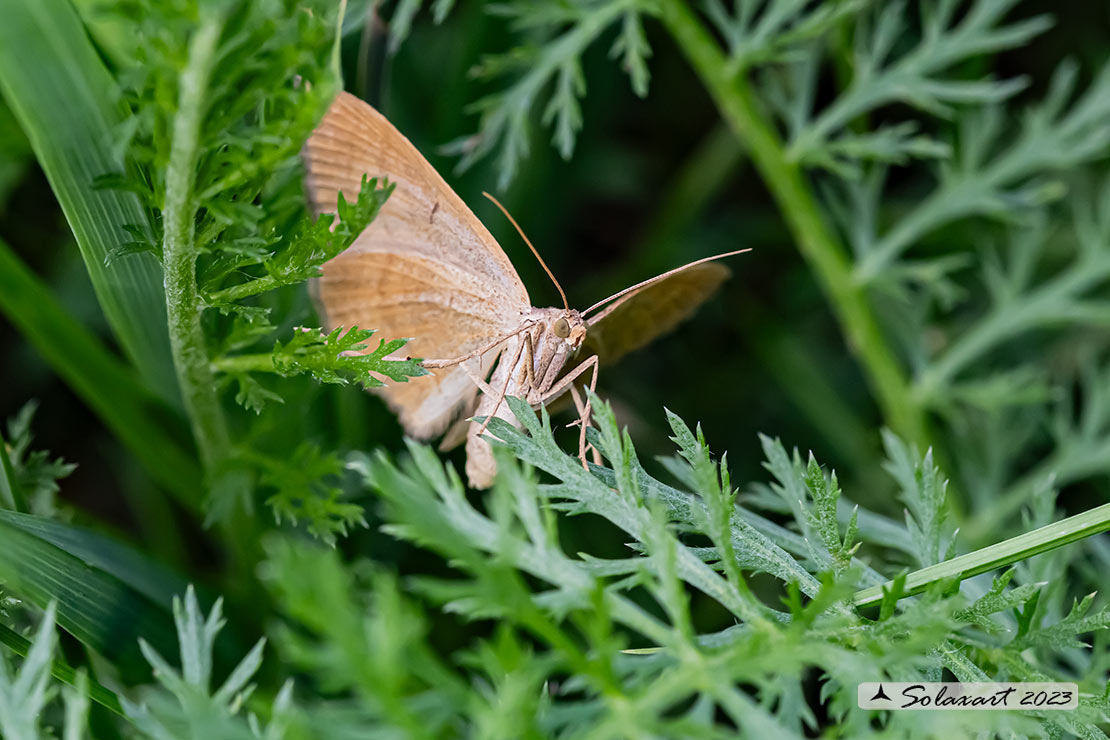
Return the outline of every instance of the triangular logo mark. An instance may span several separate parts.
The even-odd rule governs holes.
[[[877,693],[873,696],[871,698],[872,701],[880,699],[891,701],[890,697],[886,695],[882,685],[880,682]]]

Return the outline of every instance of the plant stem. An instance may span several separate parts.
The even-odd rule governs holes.
[[[228,373],[255,372],[276,372],[273,360],[273,355],[269,353],[260,353],[256,354],[250,354],[220,357],[213,360],[211,364],[213,371]]]
[[[163,212],[164,227],[163,256],[169,335],[176,373],[207,479],[211,512],[226,511],[226,520],[222,524],[224,539],[232,554],[234,579],[231,583],[246,584],[245,601],[258,597],[258,584],[251,576],[260,554],[256,523],[249,511],[249,472],[224,465],[234,454],[227,422],[220,403],[201,320],[203,308],[199,300],[196,273],[196,217],[199,203],[195,191],[201,133],[209,85],[223,23],[219,13],[202,11],[200,22],[189,43],[186,65],[180,76],[178,108],[174,117]]]
[[[197,294],[195,228],[197,204],[194,193],[201,125],[205,108],[205,100],[221,27],[217,15],[202,15],[200,24],[189,43],[187,62],[181,75],[177,114],[174,119],[171,147],[166,177],[163,250],[165,273],[165,289],[170,339],[177,376],[203,464],[209,476],[230,448],[230,439],[225,418],[220,407],[201,322],[201,309]]]
[[[260,294],[278,287],[278,282],[274,277],[267,275],[227,288],[216,291],[209,295],[209,299],[214,303],[229,303],[241,300],[244,298]]]
[[[1110,529],[1110,503],[996,544],[913,572],[905,580],[903,597],[925,591],[932,583],[951,578],[966,579],[979,574],[1000,568]],[[853,598],[853,603],[858,607],[874,605],[883,600],[883,587],[889,589],[893,582],[858,591]]]
[[[901,436],[924,448],[930,446],[924,411],[913,401],[906,377],[883,335],[870,307],[864,288],[853,279],[850,259],[823,217],[809,185],[799,165],[788,158],[781,139],[757,103],[749,81],[744,76],[730,73],[731,66],[715,41],[683,0],[660,0],[662,20],[717,105],[723,117],[743,143],[778,204],[803,256],[816,274],[829,299],[851,349],[859,359],[890,427]]]

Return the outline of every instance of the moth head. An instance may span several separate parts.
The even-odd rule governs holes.
[[[553,335],[567,344],[572,349],[577,349],[585,338],[587,331],[587,324],[578,311],[568,310],[563,312],[551,325],[550,330]]]

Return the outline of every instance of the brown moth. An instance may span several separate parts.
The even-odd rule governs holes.
[[[503,397],[518,396],[535,406],[551,402],[569,389],[579,411],[579,455],[585,465],[585,430],[591,411],[574,387],[576,383],[595,388],[598,367],[642,346],[688,317],[730,274],[726,267],[709,261],[739,252],[699,260],[628,288],[581,312],[569,308],[560,286],[563,308],[534,308],[517,273],[496,240],[411,143],[374,108],[348,93],[341,92],[304,147],[306,187],[314,213],[335,213],[339,193],[358,193],[363,176],[386,178],[396,187],[376,218],[347,250],[327,263],[313,288],[324,325],[378,329],[386,337],[412,337],[402,353],[424,358],[431,375],[378,389],[409,435],[423,440],[446,432],[442,447],[452,447],[466,437],[467,474],[471,487],[488,488],[496,470],[490,447],[482,437],[486,427],[468,417],[498,417],[518,426]]]

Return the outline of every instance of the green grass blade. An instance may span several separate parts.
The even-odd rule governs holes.
[[[23,128],[63,210],[79,246],[102,309],[126,353],[154,391],[174,404],[179,403],[167,334],[161,268],[151,255],[132,255],[105,266],[105,257],[116,247],[133,239],[122,227],[146,222],[146,216],[135,194],[112,190],[93,190],[93,181],[99,175],[122,172],[125,167],[117,138],[125,116],[114,80],[99,58],[68,0],[0,0],[0,90]]]
[[[71,319],[50,292],[4,243],[0,240],[0,310],[42,354],[60,376],[93,410],[105,424],[142,463],[150,475],[186,505],[198,510],[203,496],[200,470],[194,456],[167,432],[172,420],[157,400],[143,388],[131,369],[114,356],[85,328]]]
[[[8,591],[44,609],[51,601],[57,602],[57,623],[83,644],[101,654],[117,667],[125,681],[141,680],[149,675],[149,668],[139,649],[138,638],[142,637],[164,655],[175,655],[177,642],[169,602],[157,603],[119,575],[130,574],[129,564],[112,560],[113,550],[102,547],[105,538],[74,528],[72,536],[84,542],[82,553],[97,552],[101,557],[90,562],[46,540],[35,529],[41,518],[10,512],[0,512],[0,578]]]
[[[911,573],[906,577],[902,597],[921,593],[934,583],[956,577],[960,580],[1001,568],[1087,537],[1110,530],[1110,503],[1101,506],[996,544]],[[884,588],[889,590],[893,581],[858,591],[853,598],[853,603],[859,607],[871,606],[882,601]]]
[[[123,716],[123,710],[117,695],[89,677],[85,677],[89,698],[119,715]],[[26,657],[31,646],[30,641],[20,635],[6,625],[0,624],[0,643],[21,657]],[[76,687],[77,671],[60,658],[56,657],[51,665],[51,675],[63,683],[72,687]]]
[[[128,18],[111,5],[94,0],[71,0],[73,7],[99,50],[103,53],[115,67],[129,61],[133,46],[134,29]]]
[[[169,605],[174,597],[183,594],[189,583],[169,569],[159,566],[145,555],[102,534],[47,518],[11,512],[0,511],[0,523],[20,530],[54,546],[78,558],[86,564],[118,578],[155,603]]]

